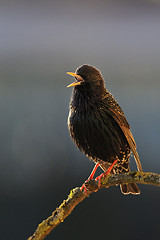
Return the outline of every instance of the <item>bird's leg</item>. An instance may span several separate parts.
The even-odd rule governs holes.
[[[101,184],[101,179],[110,173],[116,163],[117,163],[118,159],[116,160],[115,160],[107,170],[105,173],[103,173],[96,178],[95,177],[96,182],[98,179],[98,185],[100,188]]]
[[[94,167],[90,175],[83,185],[82,185],[80,189],[81,189],[82,192],[83,188],[85,192],[87,195],[85,183],[93,179],[94,176],[96,171],[100,164],[98,162]]]
[[[91,176],[89,176],[87,181],[92,180],[96,172],[96,171],[100,164],[98,163],[97,162],[93,169],[90,175]]]

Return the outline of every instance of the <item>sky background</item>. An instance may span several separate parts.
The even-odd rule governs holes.
[[[138,147],[138,150],[144,171],[160,172],[160,149],[159,145],[160,129],[160,7],[159,1],[133,1],[129,0],[95,1],[88,0],[84,1],[0,1],[0,146],[0,227],[0,240],[15,239],[19,240],[26,239],[32,234],[39,223],[50,215],[67,196],[72,188],[82,185],[89,175],[94,165],[88,158],[78,151],[70,138],[67,127],[68,107],[72,90],[65,87],[74,80],[65,72],[75,70],[80,64],[90,64],[100,69],[104,77],[107,89],[112,93],[122,107],[129,122]],[[140,186],[141,196],[123,196],[120,192],[119,187],[113,187],[93,194],[77,207],[70,216],[47,237],[48,240],[55,238],[60,239],[90,239],[94,240],[101,237],[112,240],[117,239],[121,240],[158,239],[160,235],[159,225],[160,193],[158,188],[151,186]],[[131,167],[135,169],[134,159],[131,159]]]

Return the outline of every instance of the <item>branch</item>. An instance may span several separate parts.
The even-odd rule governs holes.
[[[91,180],[85,184],[87,188],[87,196],[84,191],[81,191],[79,187],[76,188],[72,190],[71,191],[67,199],[63,201],[63,202],[48,218],[38,225],[38,227],[35,232],[32,236],[27,239],[30,240],[42,240],[58,225],[70,214],[75,207],[77,205],[81,202],[88,196],[92,193],[97,191],[101,188],[117,185],[124,183],[135,183],[152,185],[160,187],[160,175],[158,174],[147,172],[142,172],[134,171],[136,172],[132,172],[123,174],[109,174],[103,178],[101,180],[101,185],[99,189],[98,184],[98,182],[94,180]]]

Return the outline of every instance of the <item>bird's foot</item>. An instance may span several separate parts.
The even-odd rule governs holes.
[[[87,193],[87,189],[85,184],[89,181],[91,180],[89,179],[87,179],[80,188],[81,191],[84,189],[85,194],[88,195]]]
[[[85,185],[88,181],[93,180],[93,178],[98,167],[99,167],[99,163],[97,163],[91,173],[89,177],[84,183],[81,187],[80,190],[82,191],[84,189],[86,196],[87,194],[87,189]]]
[[[103,173],[96,178],[95,177],[95,181],[98,181],[98,187],[102,186],[101,185],[101,179],[110,173],[114,166],[117,162],[119,160],[115,160],[105,173]]]

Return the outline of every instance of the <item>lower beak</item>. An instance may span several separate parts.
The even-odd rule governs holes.
[[[78,80],[68,85],[67,88],[74,86],[81,85],[82,82],[84,82],[83,78],[79,75],[75,73],[69,72],[66,73],[76,78]]]

